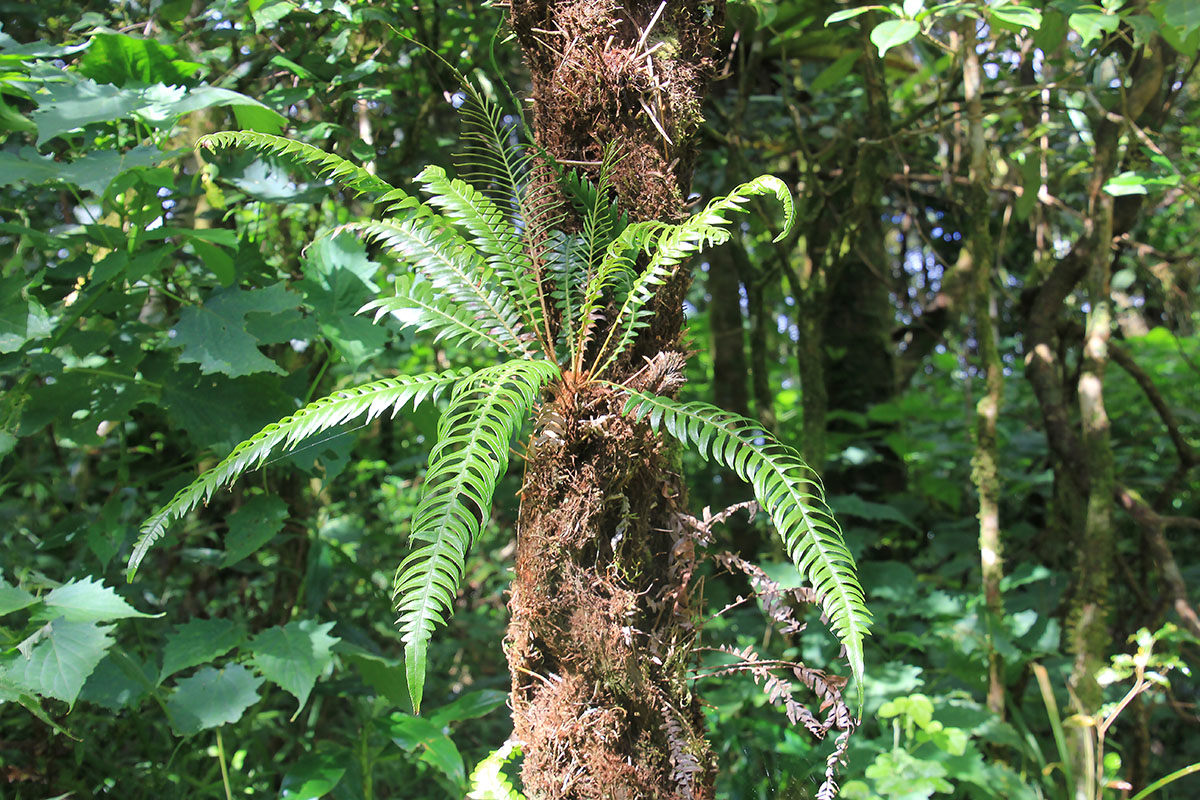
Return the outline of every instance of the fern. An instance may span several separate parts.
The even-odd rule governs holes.
[[[597,355],[591,374],[600,375],[623,352],[631,345],[638,332],[648,324],[651,313],[649,302],[658,286],[666,282],[680,263],[706,247],[727,241],[730,235],[724,228],[730,221],[728,214],[744,210],[743,206],[754,196],[772,194],[782,203],[785,214],[785,227],[774,241],[779,241],[789,233],[795,217],[794,204],[785,184],[774,176],[764,175],[738,187],[727,196],[713,200],[705,208],[681,224],[673,226],[630,226],[616,244],[620,247],[640,244],[650,257],[650,262],[632,282],[611,325],[608,336]],[[615,252],[611,247],[609,253],[615,260],[610,269],[617,275],[630,265],[628,248]]]
[[[211,150],[226,147],[254,150],[283,158],[297,164],[302,164],[313,168],[318,176],[336,180],[347,188],[358,193],[377,192],[385,193],[384,200],[393,200],[404,193],[352,162],[308,144],[273,135],[247,131],[223,131],[203,136],[197,142],[197,146]]]
[[[496,483],[507,467],[509,444],[542,387],[560,375],[556,365],[548,361],[512,361],[476,372],[455,387],[453,398],[438,427],[438,439],[430,455],[430,465],[412,524],[411,538],[415,542],[427,542],[406,557],[397,570],[394,587],[399,615],[398,621],[406,646],[406,673],[414,710],[418,714],[424,685],[428,641],[435,625],[445,622],[462,577],[466,555],[490,513]]]
[[[210,498],[218,488],[230,483],[241,474],[259,465],[277,450],[289,450],[308,437],[361,416],[368,422],[390,409],[393,416],[410,401],[414,407],[429,399],[435,399],[452,384],[470,374],[465,369],[425,375],[384,379],[337,392],[313,402],[284,419],[266,426],[263,430],[237,446],[225,459],[178,492],[173,499],[145,521],[128,563],[128,580],[132,581],[139,566],[148,551],[165,533],[168,525]]]
[[[869,633],[870,616],[854,562],[831,511],[827,507],[816,475],[795,450],[781,444],[752,421],[701,402],[682,403],[663,397],[644,394],[624,388],[630,396],[622,412],[637,420],[648,420],[653,431],[661,428],[682,443],[694,445],[705,459],[711,457],[751,483],[760,506],[768,513],[792,560],[813,587],[832,630],[846,649],[846,656],[858,686],[860,708],[862,703],[863,640]]]
[[[484,255],[492,271],[515,300],[523,321],[530,330],[540,333],[545,329],[545,323],[538,297],[538,287],[533,277],[535,270],[531,259],[524,249],[522,241],[514,227],[498,206],[481,192],[462,180],[449,178],[440,167],[428,166],[416,178],[431,195],[430,203],[440,209],[452,220],[458,223],[470,233],[477,250]]]
[[[506,335],[505,330],[483,324],[466,308],[452,299],[438,293],[433,285],[417,276],[407,275],[398,278],[395,283],[396,296],[388,298],[379,298],[364,305],[358,312],[375,310],[375,322],[389,312],[404,327],[414,328],[418,331],[435,331],[434,341],[463,342],[495,348],[517,358],[523,355],[518,343],[513,343]]]
[[[520,314],[512,305],[509,295],[491,279],[491,270],[476,250],[451,229],[438,224],[438,219],[413,217],[397,221],[351,224],[338,229],[354,232],[381,245],[401,262],[409,264],[422,274],[440,293],[462,305],[484,330],[493,331],[495,336],[502,341],[507,352],[524,357],[532,356],[527,343],[532,336],[523,325]]]
[[[525,800],[525,796],[515,789],[509,779],[503,772],[503,768],[513,757],[521,755],[521,748],[511,741],[506,743],[483,759],[472,771],[470,777],[471,792],[467,795],[468,800]]]

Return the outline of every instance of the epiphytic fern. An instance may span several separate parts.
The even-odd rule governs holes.
[[[509,779],[503,772],[503,768],[513,757],[521,755],[521,748],[511,741],[506,743],[479,762],[470,775],[471,790],[467,796],[468,800],[525,800],[525,796],[515,789]]]
[[[480,330],[487,331],[504,351],[515,356],[531,356],[527,342],[533,337],[530,326],[536,322],[522,317],[519,309],[512,304],[510,295],[493,279],[490,269],[480,254],[452,229],[423,218],[410,218],[405,220],[355,224],[344,227],[380,245],[398,260],[416,270],[443,296],[459,305],[475,319]]]
[[[861,704],[863,668],[863,639],[869,632],[870,617],[852,556],[845,544],[839,526],[827,506],[817,477],[796,451],[779,443],[755,422],[701,402],[685,403],[628,390],[629,397],[623,412],[638,420],[648,420],[652,430],[662,429],[681,442],[694,445],[704,458],[711,457],[751,483],[760,506],[768,513],[790,556],[817,594],[831,629],[846,649],[846,658],[858,683]]]
[[[412,524],[411,540],[425,543],[404,559],[397,571],[394,588],[399,614],[398,622],[406,643],[406,672],[414,710],[419,711],[424,681],[428,642],[434,626],[446,621],[464,570],[466,554],[490,513],[496,483],[507,467],[509,444],[536,399],[540,389],[560,374],[557,367],[547,360],[511,361],[475,373],[455,386],[453,398],[439,424],[437,441],[430,455],[430,465]]]
[[[485,257],[494,275],[513,298],[529,328],[540,334],[545,328],[546,323],[533,263],[515,227],[495,202],[469,184],[459,179],[450,179],[440,167],[428,166],[416,178],[431,196],[430,204],[440,208],[446,216],[469,232],[477,250]]]
[[[375,192],[385,193],[384,201],[395,199],[403,194],[385,181],[352,162],[308,144],[273,135],[247,131],[223,131],[201,137],[197,142],[198,146],[211,150],[222,148],[236,148],[253,150],[283,158],[294,163],[312,167],[317,176],[331,179],[358,193]]]
[[[272,453],[289,450],[312,435],[359,418],[369,421],[390,410],[393,416],[409,403],[415,406],[429,399],[434,399],[470,372],[462,370],[432,374],[384,379],[337,392],[313,402],[284,419],[268,425],[260,432],[240,444],[222,461],[176,494],[173,499],[145,522],[129,561],[129,576],[131,580],[149,548],[163,536],[168,525],[211,497],[217,489],[230,483],[241,474],[262,464]]]
[[[773,176],[765,175],[738,187],[728,195],[710,202],[705,208],[679,225],[664,226],[659,223],[641,223],[628,227],[605,258],[613,258],[616,272],[634,264],[624,246],[640,247],[649,257],[649,262],[631,282],[590,372],[598,376],[623,352],[631,345],[638,332],[648,324],[650,315],[649,302],[658,286],[662,285],[684,261],[706,247],[728,241],[729,235],[724,226],[730,223],[728,214],[739,211],[754,195],[773,194],[784,207],[785,225],[777,240],[787,235],[794,220],[794,204],[786,185]]]
[[[394,296],[376,299],[362,308],[447,341],[496,351],[515,359],[474,373],[453,372],[370,383],[317,401],[238,446],[230,456],[186,488],[146,523],[130,563],[130,575],[169,523],[211,497],[214,491],[276,452],[295,447],[303,438],[335,425],[434,398],[453,386],[410,531],[416,548],[399,564],[394,591],[405,645],[407,678],[414,708],[421,704],[430,635],[449,616],[468,552],[489,515],[496,484],[507,468],[510,441],[549,384],[556,394],[604,379],[649,323],[654,294],[699,250],[728,240],[730,217],[756,195],[773,194],[785,208],[784,236],[795,218],[790,194],[780,181],[767,175],[743,185],[678,225],[650,221],[630,224],[612,202],[608,176],[613,151],[608,149],[596,184],[552,164],[538,148],[524,146],[498,108],[467,83],[468,153],[474,185],[430,166],[416,179],[429,198],[425,204],[346,160],[284,138],[248,133],[217,133],[201,141],[206,148],[243,147],[287,159],[342,182],[353,191],[379,193],[387,218],[344,226],[391,254],[403,267]],[[861,691],[863,638],[870,622],[853,562],[813,474],[797,455],[746,420],[699,403],[683,404],[616,383],[611,387],[630,396],[624,412],[699,448],[749,481],[844,646]],[[573,205],[579,226],[566,232],[555,227]],[[674,382],[639,383],[669,394]],[[676,777],[687,778],[691,766],[680,761]]]

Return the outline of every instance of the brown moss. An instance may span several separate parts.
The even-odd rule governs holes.
[[[619,413],[622,400],[605,387],[590,383],[578,391],[568,386],[555,401],[562,437],[535,448],[526,466],[507,647],[513,682],[514,736],[527,744],[522,778],[530,800],[710,799],[715,763],[703,736],[704,716],[686,681],[694,619],[687,584],[691,574],[689,553],[677,548],[682,489],[673,471],[674,456],[645,425],[633,425]],[[622,156],[611,177],[620,204],[635,219],[679,220],[695,157],[693,135],[700,123],[701,102],[711,67],[712,44],[724,5],[710,0],[671,0],[650,28],[660,0],[512,0],[511,20],[532,75],[535,136],[559,160],[599,163],[607,143],[616,143]],[[618,377],[628,378],[677,343],[683,321],[682,300],[690,279],[684,272],[662,290],[654,321],[631,355],[618,363]],[[663,374],[646,389],[670,392],[675,386]]]

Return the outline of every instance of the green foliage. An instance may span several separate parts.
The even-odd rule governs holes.
[[[336,426],[361,418],[369,421],[389,411],[394,415],[409,403],[416,405],[434,398],[463,377],[463,372],[449,372],[381,380],[337,392],[314,402],[278,422],[270,424],[257,434],[239,445],[215,467],[181,490],[163,507],[146,521],[129,560],[129,578],[131,582],[146,553],[164,534],[168,525],[211,497],[216,490],[245,472],[260,465],[274,452],[294,448],[308,438]]]
[[[863,701],[864,639],[869,633],[870,616],[854,563],[834,516],[824,501],[823,492],[814,472],[793,449],[780,444],[756,423],[702,402],[682,403],[661,397],[631,391],[623,412],[638,420],[646,419],[655,431],[662,429],[681,442],[694,445],[705,458],[711,457],[752,484],[758,503],[767,512],[790,557],[814,589],[831,628],[846,649],[846,656],[858,685],[860,709]]]
[[[560,375],[555,365],[544,361],[513,361],[477,372],[457,384],[451,401],[438,426],[438,439],[432,451],[420,501],[412,520],[411,541],[424,543],[406,557],[397,570],[393,592],[399,612],[398,624],[404,635],[407,677],[414,710],[419,712],[425,678],[428,642],[434,626],[448,617],[465,569],[466,555],[490,513],[497,481],[507,468],[509,444],[535,402],[540,389]]]

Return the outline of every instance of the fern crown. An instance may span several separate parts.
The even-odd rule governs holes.
[[[595,183],[518,143],[497,108],[467,84],[467,142],[473,182],[450,176],[442,167],[428,166],[415,180],[429,199],[424,202],[347,160],[286,138],[248,132],[224,132],[201,138],[201,147],[250,149],[309,168],[386,207],[384,219],[342,226],[391,255],[402,268],[391,295],[370,301],[360,310],[447,342],[501,357],[497,366],[385,379],[336,392],[263,429],[186,487],[145,523],[128,564],[130,581],[151,546],[177,521],[246,471],[332,427],[447,399],[418,505],[410,525],[413,549],[396,570],[393,593],[406,654],[406,672],[413,707],[420,711],[431,632],[449,618],[469,550],[489,516],[496,486],[506,469],[511,442],[548,387],[557,395],[568,376],[572,386],[599,381],[628,396],[623,412],[721,462],[750,482],[798,568],[812,583],[861,687],[863,641],[870,622],[853,562],[815,476],[798,455],[746,420],[708,406],[640,393],[617,383],[616,366],[651,320],[650,301],[695,253],[728,240],[730,220],[755,196],[772,195],[784,206],[784,237],[795,218],[791,195],[783,183],[768,174],[742,185],[680,223],[630,222],[613,204],[609,175],[616,157],[608,150]],[[568,233],[557,225],[570,210],[581,224]]]

